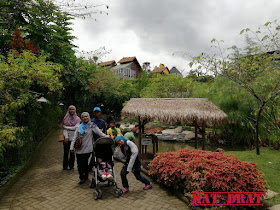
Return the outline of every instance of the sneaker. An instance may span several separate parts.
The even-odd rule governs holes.
[[[74,167],[72,167],[67,170],[71,171],[74,171]]]
[[[145,190],[152,188],[152,184],[151,181],[149,185],[144,185],[143,188]]]
[[[68,169],[67,168],[63,168],[62,171],[67,171]]]
[[[122,190],[122,194],[126,194],[124,193],[129,192],[129,188],[123,188]]]
[[[80,184],[84,184],[82,183],[86,182],[87,179],[81,179],[79,183]]]

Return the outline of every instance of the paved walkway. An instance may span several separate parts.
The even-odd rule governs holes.
[[[78,183],[78,175],[76,167],[74,171],[61,171],[62,165],[62,156],[63,148],[62,144],[55,141],[60,131],[56,131],[49,136],[43,144],[41,154],[32,168],[29,169],[25,175],[21,177],[17,183],[12,187],[0,201],[0,210],[7,209],[41,209],[52,209],[54,210],[65,209],[69,210],[74,209],[93,209],[97,210],[100,209],[104,210],[111,209],[131,209],[135,210],[142,209],[188,209],[187,205],[174,196],[159,187],[158,185],[154,184],[152,189],[147,191],[142,190],[142,184],[134,178],[133,174],[129,174],[128,178],[130,185],[130,192],[119,198],[115,198],[113,194],[115,188],[111,187],[103,188],[103,195],[102,199],[97,201],[93,199],[93,189],[89,189],[89,181],[80,186]],[[116,162],[116,172],[118,184],[121,188],[119,173],[123,163]]]

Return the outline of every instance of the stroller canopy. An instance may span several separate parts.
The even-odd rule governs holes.
[[[94,144],[96,145],[101,144],[114,145],[114,140],[112,138],[108,137],[101,137],[97,139]]]
[[[101,158],[106,162],[110,162],[111,164],[113,156],[114,152],[114,141],[112,138],[108,137],[101,137],[96,140],[93,146],[93,156],[95,156],[97,158]]]

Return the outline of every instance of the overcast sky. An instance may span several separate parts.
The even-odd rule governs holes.
[[[109,9],[102,9],[110,14],[99,14],[93,17],[85,20],[79,19],[74,20],[73,33],[77,38],[74,42],[80,49],[78,50],[93,51],[103,46],[112,52],[102,59],[103,61],[114,60],[118,61],[122,58],[136,56],[141,66],[145,62],[150,62],[152,68],[162,63],[171,68],[175,66],[180,70],[185,69],[184,75],[189,69],[188,65],[189,59],[179,54],[172,55],[173,53],[180,52],[190,53],[194,55],[199,53],[209,51],[211,38],[215,38],[219,40],[224,40],[227,45],[231,45],[241,43],[242,37],[239,33],[241,29],[248,27],[254,29],[268,21],[272,21],[279,18],[280,0],[176,0],[104,0],[99,2],[109,5]]]

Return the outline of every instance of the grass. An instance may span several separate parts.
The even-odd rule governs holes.
[[[260,149],[260,155],[256,155],[256,151],[254,150],[240,151],[228,151],[224,153],[228,154],[232,154],[242,161],[246,161],[246,162],[250,161],[256,164],[258,169],[264,174],[264,179],[267,181],[269,189],[274,191],[280,194],[280,151],[278,150],[274,150],[273,148],[263,147],[261,148]],[[278,194],[277,196],[269,200],[264,201],[265,205],[270,206],[275,205],[280,203],[280,197]]]

